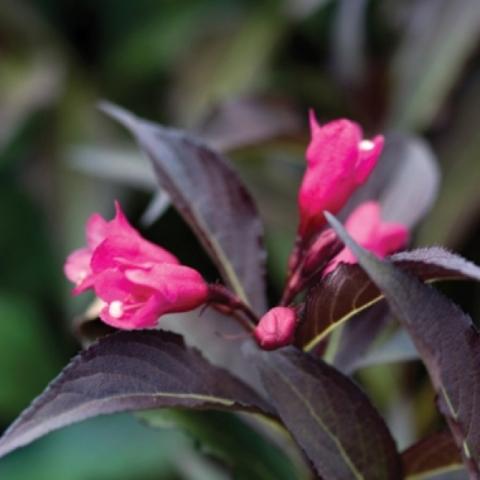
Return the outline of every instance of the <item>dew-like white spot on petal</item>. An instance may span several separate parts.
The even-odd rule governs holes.
[[[123,315],[124,311],[124,307],[122,302],[117,300],[113,301],[109,304],[108,313],[114,318],[121,318]]]
[[[370,140],[365,139],[359,142],[359,149],[363,151],[367,151],[372,150],[375,146],[374,142],[373,142]]]

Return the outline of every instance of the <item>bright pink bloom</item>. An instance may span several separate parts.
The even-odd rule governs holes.
[[[151,327],[156,325],[158,317],[166,313],[182,312],[196,308],[207,300],[208,286],[198,272],[180,264],[176,257],[164,249],[142,238],[138,232],[129,224],[118,203],[116,203],[116,216],[110,223],[97,214],[92,215],[87,223],[87,247],[75,251],[68,258],[64,267],[66,276],[77,285],[73,292],[77,294],[89,288],[93,288],[98,296],[105,304],[100,314],[101,319],[114,327],[128,329]]]
[[[290,344],[293,340],[294,335],[297,322],[297,316],[294,309],[287,307],[276,307],[269,310],[260,320],[254,331],[254,335],[259,345],[266,350],[272,350]]]
[[[357,243],[381,258],[400,249],[405,246],[408,241],[409,233],[408,228],[402,224],[382,222],[380,205],[374,201],[369,201],[358,206],[350,215],[345,223],[345,227],[348,232]],[[324,275],[334,270],[339,263],[357,263],[356,258],[349,249],[344,248],[329,264],[325,270]]]
[[[106,323],[117,328],[126,329],[135,329],[155,326],[159,317],[164,314],[188,311],[198,307],[206,301],[208,293],[208,286],[197,271],[186,266],[164,263],[145,268],[128,268],[123,271],[115,268],[105,270],[96,277],[94,286],[97,296],[104,301],[105,305],[100,314],[101,319]]]
[[[384,141],[381,135],[377,136],[371,140],[363,139],[362,131],[359,125],[351,121],[344,119],[333,121],[321,127],[317,122],[313,111],[310,111],[311,141],[306,152],[307,168],[299,192],[298,198],[300,215],[299,235],[308,238],[315,234],[325,223],[323,212],[326,210],[332,213],[336,213],[342,208],[356,188],[365,182],[375,166],[382,150]]]
[[[122,211],[119,203],[115,201],[116,213],[114,220],[107,221],[96,212],[87,220],[86,233],[87,247],[76,250],[68,257],[64,267],[66,277],[75,284],[74,294],[78,294],[93,286],[95,273],[109,267],[123,263],[132,264],[143,264],[166,263],[179,264],[178,259],[173,255],[164,249],[142,238],[138,231],[131,226]],[[92,258],[95,251],[95,265],[92,265]]]

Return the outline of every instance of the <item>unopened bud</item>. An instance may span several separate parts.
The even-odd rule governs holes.
[[[266,350],[272,350],[292,343],[297,322],[297,316],[294,308],[284,307],[275,307],[268,311],[261,319],[254,331],[254,335],[260,347]]]
[[[302,270],[302,276],[308,276],[326,266],[334,256],[342,250],[343,246],[342,242],[338,238],[333,230],[329,228],[323,231],[313,243],[307,252],[304,264]]]

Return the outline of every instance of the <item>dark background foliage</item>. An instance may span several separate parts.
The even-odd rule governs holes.
[[[237,149],[231,157],[258,200],[267,228],[269,288],[272,298],[278,294],[296,223],[295,195],[303,165],[303,151],[307,142],[306,108],[314,107],[321,121],[343,115],[359,120],[369,133],[398,130],[419,134],[431,142],[445,176],[437,203],[416,234],[416,245],[442,244],[479,263],[480,211],[480,137],[477,131],[480,118],[480,7],[477,0],[370,0],[297,0],[283,1],[201,0],[123,1],[3,0],[0,4],[0,362],[0,429],[4,429],[80,347],[72,334],[71,319],[87,306],[90,298],[72,299],[61,271],[65,254],[83,243],[83,222],[93,210],[112,216],[112,200],[119,197],[131,219],[150,238],[174,249],[182,260],[203,270],[213,280],[217,273],[176,213],[169,209],[158,222],[155,207],[144,213],[151,200],[153,174],[130,138],[96,110],[97,100],[107,98],[142,116],[169,125],[207,132],[214,141],[236,144],[241,129],[208,124],[214,109],[222,108],[235,114],[264,104],[280,106],[285,116],[265,114],[254,127],[258,130],[268,125],[290,134],[253,147]],[[200,455],[190,437],[175,430],[151,430],[126,415],[89,421],[56,433],[0,461],[0,478],[23,479],[224,478],[217,464]],[[416,362],[363,369],[357,376],[384,414],[402,448],[440,424],[432,404],[433,392],[422,368]],[[463,283],[441,287],[476,319],[480,315],[478,284]]]

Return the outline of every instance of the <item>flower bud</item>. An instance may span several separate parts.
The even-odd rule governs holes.
[[[306,152],[307,168],[300,187],[298,199],[300,216],[299,235],[304,238],[310,239],[325,223],[323,212],[326,210],[335,214],[342,208],[356,188],[365,182],[376,164],[383,147],[383,136],[377,136],[372,140],[363,140],[362,131],[358,124],[348,120],[342,119],[330,122],[321,127],[318,123],[312,111],[310,115],[311,133],[311,141]]]
[[[276,307],[269,310],[260,320],[254,331],[254,335],[260,347],[266,350],[272,350],[292,343],[297,322],[297,316],[294,308],[284,307]]]
[[[334,231],[330,227],[322,232],[309,248],[302,268],[302,275],[307,276],[326,266],[333,257],[342,250],[342,244]]]

